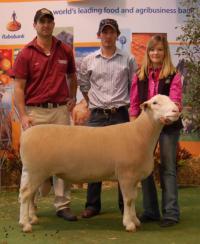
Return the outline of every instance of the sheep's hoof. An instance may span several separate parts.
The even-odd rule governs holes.
[[[23,227],[22,231],[23,229],[23,232],[28,233],[32,232],[32,228],[31,224],[27,223],[29,224],[24,224]]]
[[[23,225],[22,221],[19,221],[20,228],[21,227],[23,227]]]
[[[30,223],[34,225],[35,225],[39,223],[39,220],[37,216],[31,216],[30,219]]]
[[[126,227],[126,231],[131,232],[136,232],[136,227],[134,223],[129,223],[131,224],[127,224]]]
[[[140,227],[141,225],[141,223],[137,217],[135,219],[134,217],[134,222],[136,226],[136,227]]]
[[[22,227],[26,224],[25,223],[23,220],[19,220],[19,226]]]

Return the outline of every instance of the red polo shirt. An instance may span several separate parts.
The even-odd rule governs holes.
[[[37,104],[47,102],[58,103],[62,103],[66,101],[69,96],[69,92],[67,84],[67,74],[71,74],[76,72],[73,52],[71,48],[60,41],[53,37],[51,52],[49,56],[45,54],[43,50],[38,46],[36,42],[36,38],[22,49],[18,55],[13,66],[13,70],[15,78],[20,78],[26,80],[25,93],[25,104]]]

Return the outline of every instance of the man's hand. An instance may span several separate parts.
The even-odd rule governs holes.
[[[86,124],[86,123],[88,120],[90,116],[90,109],[89,111],[87,103],[85,99],[83,99],[79,102],[81,103],[76,104],[76,105],[73,110],[72,113],[72,118],[75,126],[76,125],[82,125]]]
[[[21,122],[23,130],[25,130],[31,127],[32,125],[32,118],[26,115],[23,115],[21,118]]]
[[[76,104],[76,99],[74,98],[69,98],[67,102],[67,107],[70,112],[72,111]]]

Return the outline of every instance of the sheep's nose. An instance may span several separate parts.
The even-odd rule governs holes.
[[[179,110],[176,106],[176,108],[172,109],[172,113],[176,115],[177,116],[181,115],[180,114]]]

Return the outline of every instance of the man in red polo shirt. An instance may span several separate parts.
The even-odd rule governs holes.
[[[34,27],[37,33],[37,37],[23,48],[17,57],[13,67],[15,82],[14,94],[23,130],[27,129],[31,126],[41,124],[70,124],[70,112],[76,104],[76,97],[77,83],[75,63],[72,49],[58,40],[52,35],[55,24],[53,13],[49,10],[44,8],[37,11],[34,18]],[[58,217],[62,217],[66,220],[73,221],[77,220],[77,217],[71,213],[69,206],[70,202],[70,186],[66,187],[63,180],[53,176],[53,182],[55,194],[55,201],[56,213]],[[25,168],[23,168],[21,182],[21,188],[26,182],[27,176],[27,172]]]

